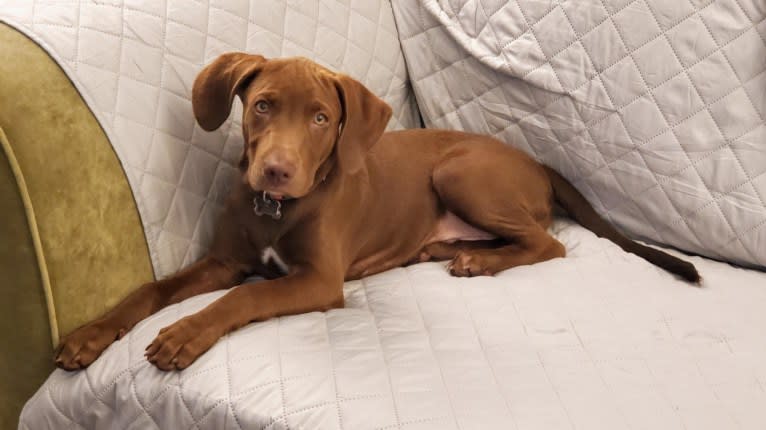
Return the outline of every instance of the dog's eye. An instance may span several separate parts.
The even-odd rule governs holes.
[[[321,125],[325,124],[328,120],[327,116],[325,114],[321,113],[317,113],[315,116],[314,121],[316,124]]]
[[[256,102],[255,107],[256,111],[260,113],[264,113],[268,112],[270,106],[268,102],[264,100],[260,100]]]

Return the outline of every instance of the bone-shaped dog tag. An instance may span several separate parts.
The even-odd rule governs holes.
[[[258,195],[253,199],[254,211],[257,216],[267,215],[276,220],[278,220],[282,217],[281,210],[281,202],[270,198],[265,191],[262,195]]]

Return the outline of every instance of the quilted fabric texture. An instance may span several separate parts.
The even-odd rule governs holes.
[[[534,155],[572,180],[599,212],[626,231],[637,236],[704,255],[748,265],[766,266],[766,59],[766,3],[762,0],[521,0],[510,2],[495,0],[394,0],[395,12],[410,75],[425,122],[429,127],[454,128],[491,134]]]
[[[692,259],[706,278],[705,289],[693,288],[571,222],[558,221],[552,230],[568,249],[568,258],[510,270],[493,277],[451,278],[441,263],[424,263],[345,284],[346,309],[288,317],[252,324],[225,337],[184,372],[162,372],[149,365],[141,354],[160,328],[204,307],[223,292],[199,296],[168,308],[141,323],[84,372],[55,371],[23,409],[20,429],[349,429],[682,429],[762,429],[766,419],[766,343],[761,329],[766,325],[766,274],[730,266],[697,257]]]
[[[214,221],[224,199],[241,150],[241,105],[236,105],[231,118],[218,132],[206,133],[195,124],[190,99],[191,83],[201,67],[225,51],[244,51],[260,53],[268,57],[301,55],[356,77],[393,106],[394,115],[389,128],[416,127],[420,122],[410,89],[389,0],[275,1],[114,0],[98,1],[0,0],[0,18],[42,44],[68,73],[105,129],[126,171],[142,217],[156,275],[162,277],[199,258],[211,240]]]

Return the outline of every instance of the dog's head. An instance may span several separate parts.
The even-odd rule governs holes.
[[[352,173],[361,168],[366,153],[380,137],[391,115],[391,108],[356,80],[344,75],[332,72],[305,58],[266,59],[261,56],[242,53],[228,53],[219,57],[203,69],[194,82],[192,100],[195,117],[202,128],[209,131],[219,128],[229,115],[234,97],[239,96],[243,104],[243,126],[244,149],[240,165],[244,179],[254,191],[265,191],[275,198],[304,196],[327,174],[325,166],[332,162],[345,172]]]

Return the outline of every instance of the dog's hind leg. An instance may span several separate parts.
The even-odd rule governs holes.
[[[543,170],[522,154],[492,145],[479,145],[449,158],[437,166],[433,173],[433,185],[446,208],[471,225],[506,240],[508,244],[496,248],[462,249],[456,252],[450,266],[450,272],[457,276],[492,275],[500,271],[520,265],[527,265],[565,256],[565,247],[547,232],[551,219],[551,195],[550,186]]]
[[[499,238],[491,240],[460,240],[453,242],[437,242],[431,243],[423,247],[416,258],[410,264],[429,261],[441,261],[453,259],[459,252],[481,249],[495,249],[508,244],[504,239]]]

